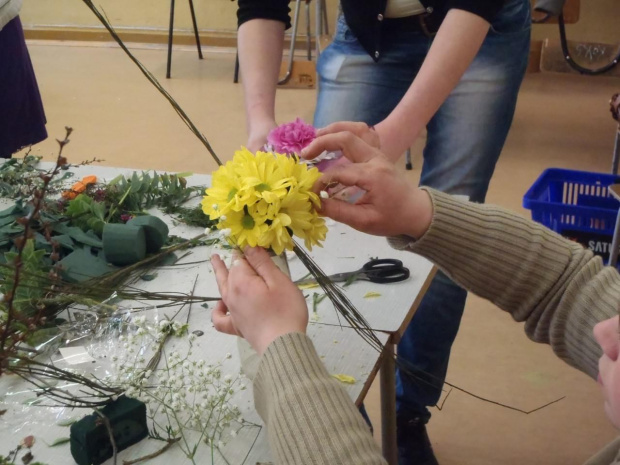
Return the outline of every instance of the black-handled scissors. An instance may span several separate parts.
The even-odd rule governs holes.
[[[364,264],[362,268],[358,270],[349,272],[339,273],[328,276],[333,282],[346,282],[351,279],[367,280],[376,283],[391,283],[403,281],[409,278],[410,272],[408,268],[404,267],[402,261],[395,259],[372,259]],[[303,279],[295,282],[296,284],[301,285],[316,283],[316,279]]]

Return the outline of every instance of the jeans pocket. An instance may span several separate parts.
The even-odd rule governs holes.
[[[502,35],[519,33],[531,29],[531,6],[529,0],[507,0],[501,9],[491,23],[490,30],[493,33]]]
[[[348,43],[352,43],[357,42],[357,38],[353,33],[348,26],[344,17],[345,16],[341,14],[338,18],[336,26],[336,30],[333,41],[336,41]]]

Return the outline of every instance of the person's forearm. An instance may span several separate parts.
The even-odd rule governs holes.
[[[408,147],[409,148],[457,84],[477,53],[489,29],[489,23],[478,15],[462,10],[452,9],[448,13],[437,34],[426,58],[416,78],[401,101],[387,118],[375,126],[381,141],[381,149],[391,160],[396,161]]]
[[[529,337],[537,342],[550,344],[558,356],[591,376],[596,376],[600,348],[593,338],[592,329],[596,323],[617,315],[619,304],[617,290],[620,285],[620,275],[611,267],[603,268],[601,259],[579,245],[560,236],[541,225],[498,206],[467,202],[428,188],[433,202],[433,220],[426,233],[414,242],[403,236],[390,239],[390,243],[397,248],[405,248],[426,257],[438,266],[459,285],[490,301],[511,314],[515,320],[525,322],[525,329]]]
[[[256,19],[243,23],[238,29],[238,48],[240,67],[244,92],[248,133],[251,134],[259,125],[275,121],[275,96],[283,48],[285,24],[279,21],[264,19]]]
[[[273,342],[262,357],[254,383],[254,394],[256,409],[265,422],[274,462],[290,465],[320,464],[361,465],[382,465],[386,463],[366,424],[352,401],[339,383],[327,372],[308,337],[299,333],[291,333],[280,337]]]

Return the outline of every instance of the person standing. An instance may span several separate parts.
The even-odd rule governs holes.
[[[341,0],[341,9],[333,42],[321,54],[317,64],[319,87],[314,124],[328,132],[338,130],[339,121],[360,121],[364,123],[357,134],[367,140],[371,139],[391,161],[395,162],[426,128],[427,134],[420,184],[452,194],[462,195],[476,202],[484,202],[490,180],[512,122],[518,93],[528,63],[531,21],[529,0],[403,0],[363,1]],[[398,346],[398,354],[408,361],[412,370],[424,374],[415,379],[397,373],[397,419],[399,464],[437,465],[425,425],[431,417],[427,407],[438,403],[447,369],[451,346],[456,336],[465,304],[466,292],[442,273],[438,273]],[[240,65],[245,95],[249,150],[261,148],[270,130],[275,126],[275,92],[283,46],[284,30],[291,25],[287,0],[239,0],[238,37]]]
[[[13,154],[21,149],[39,142],[47,138],[46,120],[42,102],[33,68],[26,45],[21,22],[18,15],[22,5],[22,0],[0,0],[0,158],[10,158]]]

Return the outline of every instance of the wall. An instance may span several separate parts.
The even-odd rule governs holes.
[[[83,30],[98,29],[102,27],[91,11],[79,0],[25,0],[21,15],[22,22],[27,30],[48,29],[79,29]],[[97,0],[93,3],[100,9],[104,10],[112,25],[119,30],[132,30],[138,32],[160,33],[164,41],[169,25],[170,1],[164,0]],[[201,35],[213,32],[235,36],[237,25],[236,13],[237,7],[236,1],[223,0],[193,0],[198,24]],[[175,31],[192,32],[192,25],[188,1],[176,0],[175,15]],[[332,32],[337,12],[337,0],[327,0],[327,11]],[[305,29],[304,7],[302,4],[300,31]],[[314,15],[315,5],[313,1],[310,6],[312,26],[314,26]]]
[[[61,30],[74,29],[90,30],[102,28],[90,10],[79,0],[25,0],[21,16],[26,30],[49,29]],[[163,43],[166,39],[166,32],[168,27],[170,3],[166,0],[98,0],[94,3],[103,9],[114,26],[120,30],[147,32],[157,35]],[[620,0],[591,0],[582,3],[580,20],[577,24],[568,26],[569,39],[615,44],[620,42]],[[233,37],[236,30],[236,2],[228,0],[193,0],[201,36],[216,33]],[[191,32],[191,23],[188,2],[181,0],[176,0],[175,17],[175,30],[182,32]],[[541,40],[547,37],[558,38],[557,25],[534,25],[532,40]],[[333,30],[338,0],[326,0],[331,32]],[[315,8],[313,2],[310,9],[312,16]],[[305,21],[303,11],[300,20]],[[299,30],[305,30],[301,24]]]

